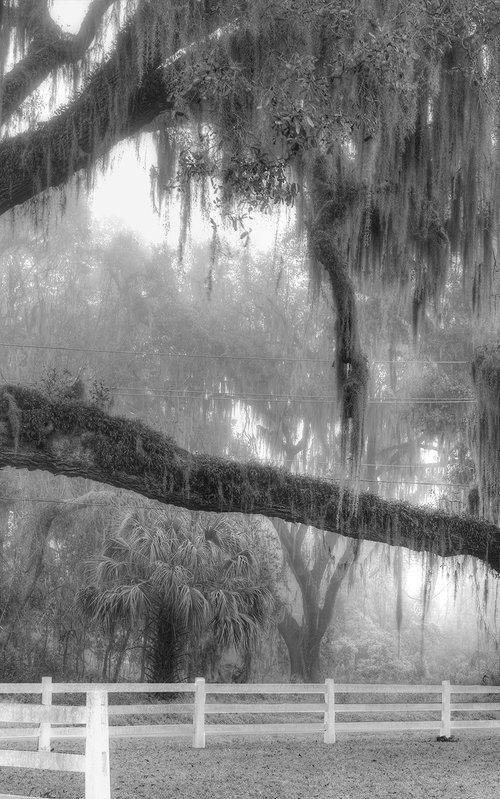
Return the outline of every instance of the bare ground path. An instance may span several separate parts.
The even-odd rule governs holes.
[[[457,742],[439,743],[431,733],[410,733],[378,735],[343,735],[335,745],[326,745],[316,737],[260,738],[210,738],[204,751],[191,749],[189,740],[154,739],[111,741],[112,799],[380,799],[387,797],[406,799],[488,799],[500,793],[500,735],[487,732],[464,731]],[[14,769],[0,769],[0,792],[20,793],[65,799],[83,799],[83,777],[79,775]],[[58,750],[82,751],[81,744],[59,743]]]

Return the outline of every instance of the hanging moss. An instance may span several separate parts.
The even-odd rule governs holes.
[[[291,187],[311,201],[309,233],[315,258],[329,276],[337,314],[336,371],[341,412],[343,453],[350,452],[356,469],[364,443],[363,427],[367,389],[367,368],[358,328],[356,289],[370,289],[370,282],[397,283],[412,295],[415,333],[428,305],[439,301],[450,256],[460,257],[465,276],[481,275],[474,285],[475,303],[484,307],[499,229],[498,152],[498,109],[499,43],[495,31],[496,19],[489,4],[451,3],[435,12],[415,0],[394,14],[393,4],[375,4],[370,0],[339,5],[282,0],[270,4],[262,0],[235,10],[233,3],[179,3],[169,0],[142,3],[118,37],[113,54],[89,76],[87,85],[67,109],[32,133],[3,142],[0,149],[3,170],[0,194],[0,213],[49,186],[63,185],[80,168],[89,170],[114,143],[138,131],[164,111],[175,111],[175,121],[197,132],[206,125],[223,152],[217,162],[224,200],[267,195],[281,203],[290,200]],[[190,201],[188,184],[183,211],[183,231],[188,228]]]
[[[500,344],[476,348],[472,365],[472,378],[477,400],[476,414],[472,431],[472,443],[478,478],[478,500],[480,514],[498,524],[500,517]]]
[[[343,454],[350,453],[355,469],[364,444],[363,426],[368,374],[358,327],[355,292],[359,285],[369,291],[370,282],[396,283],[411,295],[415,339],[428,305],[439,306],[451,256],[461,257],[465,276],[473,276],[481,266],[481,286],[474,284],[477,300],[487,295],[499,218],[497,180],[489,165],[495,154],[491,132],[497,128],[496,107],[484,101],[495,82],[498,66],[496,43],[485,35],[478,50],[463,45],[464,26],[483,26],[472,9],[469,22],[455,9],[443,8],[432,48],[427,44],[430,20],[422,9],[411,4],[394,21],[391,10],[362,2],[355,13],[322,14],[320,25],[313,14],[281,15],[263,6],[219,47],[193,58],[188,76],[198,84],[207,109],[205,120],[224,154],[218,166],[225,211],[232,200],[258,203],[263,195],[281,203],[287,198],[274,184],[269,166],[282,158],[283,186],[297,186],[299,196],[309,195],[311,251],[330,281],[337,316],[335,365],[341,417]],[[342,69],[334,70],[330,53],[337,48],[342,54]],[[488,47],[488,57],[480,54],[480,46]],[[329,57],[325,53],[325,41],[329,42]]]

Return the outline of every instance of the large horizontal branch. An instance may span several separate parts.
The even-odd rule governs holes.
[[[53,402],[37,391],[17,386],[0,387],[0,466],[41,470],[72,477],[82,477],[133,491],[160,502],[195,510],[265,515],[341,533],[346,536],[431,552],[446,557],[467,554],[483,561],[496,571],[500,572],[500,528],[474,517],[456,516],[382,499],[362,491],[355,505],[352,495],[332,482],[304,475],[296,475],[276,467],[254,463],[242,463],[203,454],[195,454],[182,449],[171,439],[146,427],[142,423],[108,415],[95,407],[73,402]]]
[[[32,24],[33,34],[25,56],[13,66],[11,70],[4,76],[1,101],[1,121],[4,125],[27,98],[36,91],[48,76],[63,66],[75,64],[83,58],[96,35],[105,12],[115,0],[92,0],[78,32],[73,35],[65,33],[53,20],[46,5],[42,4],[40,10]]]

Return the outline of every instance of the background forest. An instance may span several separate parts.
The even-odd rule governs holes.
[[[327,676],[353,681],[479,681],[499,676],[495,579],[463,556],[442,567],[438,558],[326,533],[319,536],[306,527],[260,517],[190,513],[85,480],[3,469],[0,476],[1,541],[0,594],[0,680],[31,680],[47,674],[66,679],[188,679],[203,675],[212,680],[320,680]],[[148,246],[128,230],[99,226],[84,201],[69,206],[62,220],[49,227],[5,234],[0,259],[0,368],[3,382],[33,385],[53,397],[85,401],[127,418],[140,418],[190,450],[271,462],[289,469],[342,480],[340,431],[334,404],[335,386],[331,360],[331,298],[304,267],[309,260],[300,235],[288,231],[268,253],[232,239],[192,243],[180,254],[176,247]],[[373,367],[367,411],[367,434],[360,479],[362,488],[390,498],[462,512],[477,512],[474,468],[466,430],[473,400],[470,365],[477,323],[465,299],[459,275],[452,268],[438,313],[428,312],[420,322],[420,343],[415,346],[408,303],[389,291],[360,296],[362,333]]]
[[[493,0],[4,0],[0,14],[0,680],[38,679],[43,673],[67,679],[214,680],[440,680],[500,680],[497,598],[500,567],[500,355],[498,322],[500,209],[500,11]],[[156,244],[137,235],[137,186],[119,159],[133,148],[151,182],[147,208],[157,213]],[[120,188],[97,211],[94,189],[110,175],[121,176]],[[129,227],[105,220],[128,203]]]

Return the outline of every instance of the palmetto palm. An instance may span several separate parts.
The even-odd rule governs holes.
[[[168,681],[184,678],[202,649],[209,643],[218,653],[231,646],[241,653],[251,652],[257,635],[272,611],[273,596],[263,577],[260,565],[235,522],[212,514],[196,514],[170,507],[155,509],[138,506],[121,518],[118,528],[106,542],[102,554],[89,564],[88,584],[80,596],[87,612],[109,632],[119,627],[128,630],[139,630],[143,633],[145,674],[151,681]]]

